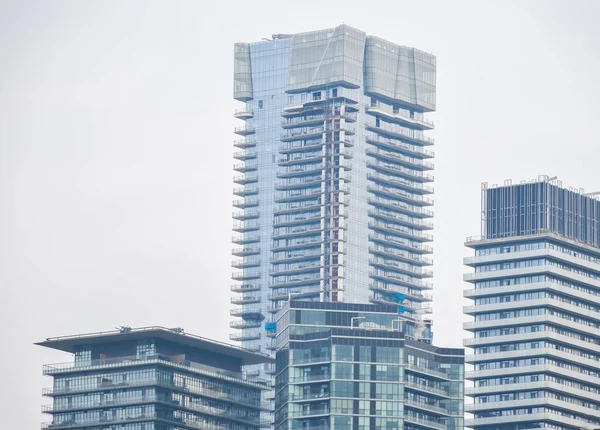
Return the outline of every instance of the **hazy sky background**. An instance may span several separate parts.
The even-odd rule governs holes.
[[[462,279],[465,236],[480,234],[480,184],[533,178],[540,174],[558,175],[564,184],[600,191],[600,151],[598,126],[600,91],[600,2],[594,1],[323,1],[21,1],[0,1],[0,366],[2,429],[39,429],[42,387],[49,387],[52,379],[41,376],[42,363],[69,361],[68,355],[36,348],[31,343],[53,336],[109,329],[119,325],[159,325],[184,327],[186,331],[226,341],[229,321],[233,128],[237,122],[231,114],[239,104],[232,99],[233,42],[257,41],[274,33],[292,33],[336,26],[344,22],[370,34],[436,54],[438,67],[435,159],[435,343],[448,346],[462,345]]]

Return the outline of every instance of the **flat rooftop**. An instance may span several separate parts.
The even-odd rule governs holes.
[[[135,328],[124,327],[119,330],[48,338],[44,341],[35,343],[37,345],[74,354],[75,346],[141,340],[151,338],[160,339],[184,346],[227,356],[241,360],[244,365],[249,365],[274,362],[274,358],[264,354],[258,353],[225,343],[186,333],[181,328],[169,328],[158,326]]]

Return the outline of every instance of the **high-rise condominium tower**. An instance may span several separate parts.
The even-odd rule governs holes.
[[[465,313],[475,318],[464,326],[474,335],[464,343],[475,352],[466,359],[475,368],[465,376],[475,385],[466,391],[475,400],[465,408],[475,416],[465,424],[477,430],[489,430],[549,428],[559,430],[596,429],[600,424],[600,201],[578,190],[562,188],[561,184],[544,176],[533,182],[483,189],[482,226],[483,237],[468,240],[466,245],[475,250],[475,256],[466,259],[465,264],[474,268],[476,272],[465,275],[465,280],[474,285],[464,294],[475,303],[465,308]]]
[[[270,40],[235,44],[234,98],[244,103],[234,114],[244,123],[236,128],[235,177],[234,247],[232,303],[240,306],[233,309],[231,327],[238,330],[230,338],[241,341],[245,348],[264,351],[271,346],[263,326],[272,320],[275,312],[289,298],[334,302],[395,304],[408,320],[418,320],[431,298],[424,292],[432,288],[426,279],[432,276],[429,266],[431,217],[431,164],[433,140],[423,132],[434,127],[423,115],[435,109],[435,57],[415,49],[394,44],[345,25],[336,28],[292,35],[276,35]],[[421,337],[419,326],[412,329],[407,324],[408,336]]]

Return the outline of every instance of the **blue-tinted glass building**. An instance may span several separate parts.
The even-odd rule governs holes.
[[[383,305],[311,302],[298,300],[286,303],[269,327],[276,333],[275,430],[294,430],[301,429],[386,430],[463,429],[464,375],[464,349],[435,348],[430,344],[407,338],[403,331],[406,322],[395,306]]]
[[[52,338],[37,344],[73,354],[73,360],[63,363],[46,365],[42,372],[53,377],[53,387],[44,391],[44,395],[52,398],[52,405],[42,407],[44,412],[52,416],[52,422],[42,425],[42,429],[137,430],[251,430],[269,427],[269,423],[260,420],[261,411],[268,410],[270,405],[261,402],[261,393],[271,387],[266,381],[247,377],[242,371],[242,366],[273,361],[269,357],[185,333],[180,329],[153,327],[134,329],[125,327],[118,331]]]
[[[474,383],[466,392],[475,401],[466,408],[473,416],[466,425],[478,430],[496,430],[545,428],[564,430],[594,429],[600,427],[600,244],[599,239],[600,201],[580,190],[565,189],[557,180],[541,177],[534,181],[513,185],[508,181],[504,186],[484,187],[482,206],[482,237],[470,238],[465,245],[474,250],[474,256],[466,258],[465,264],[475,270],[464,277],[472,285],[464,294],[474,302],[464,312],[474,318],[464,326],[472,335],[464,344],[474,352],[465,359],[474,366],[465,377]]]
[[[403,308],[402,318],[415,322],[428,312],[431,270],[430,247],[433,212],[431,208],[432,138],[425,135],[434,125],[424,116],[435,109],[436,58],[432,55],[375,37],[345,25],[336,28],[291,35],[274,35],[272,40],[235,44],[234,98],[244,104],[234,113],[241,121],[236,129],[235,154],[234,249],[232,297],[232,340],[241,341],[244,347],[259,351],[272,351],[275,347],[264,331],[264,325],[272,322],[275,313],[289,297],[311,301],[389,304]],[[405,332],[414,338],[427,337],[426,333],[415,332],[416,325],[406,325]],[[274,368],[254,369],[273,374]]]

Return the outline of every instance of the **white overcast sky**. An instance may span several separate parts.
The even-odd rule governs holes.
[[[0,382],[0,427],[14,429],[39,428],[41,389],[52,382],[41,376],[42,363],[68,361],[67,355],[34,347],[31,343],[53,336],[109,329],[119,325],[160,325],[185,327],[186,331],[226,341],[229,321],[233,128],[232,55],[234,41],[258,41],[275,33],[292,33],[349,24],[370,34],[436,54],[438,63],[435,164],[435,343],[446,346],[462,345],[462,308],[464,238],[479,233],[481,182],[500,183],[505,179],[531,179],[540,174],[558,175],[565,185],[600,191],[598,124],[600,92],[600,1],[322,1],[48,1],[0,0]]]

